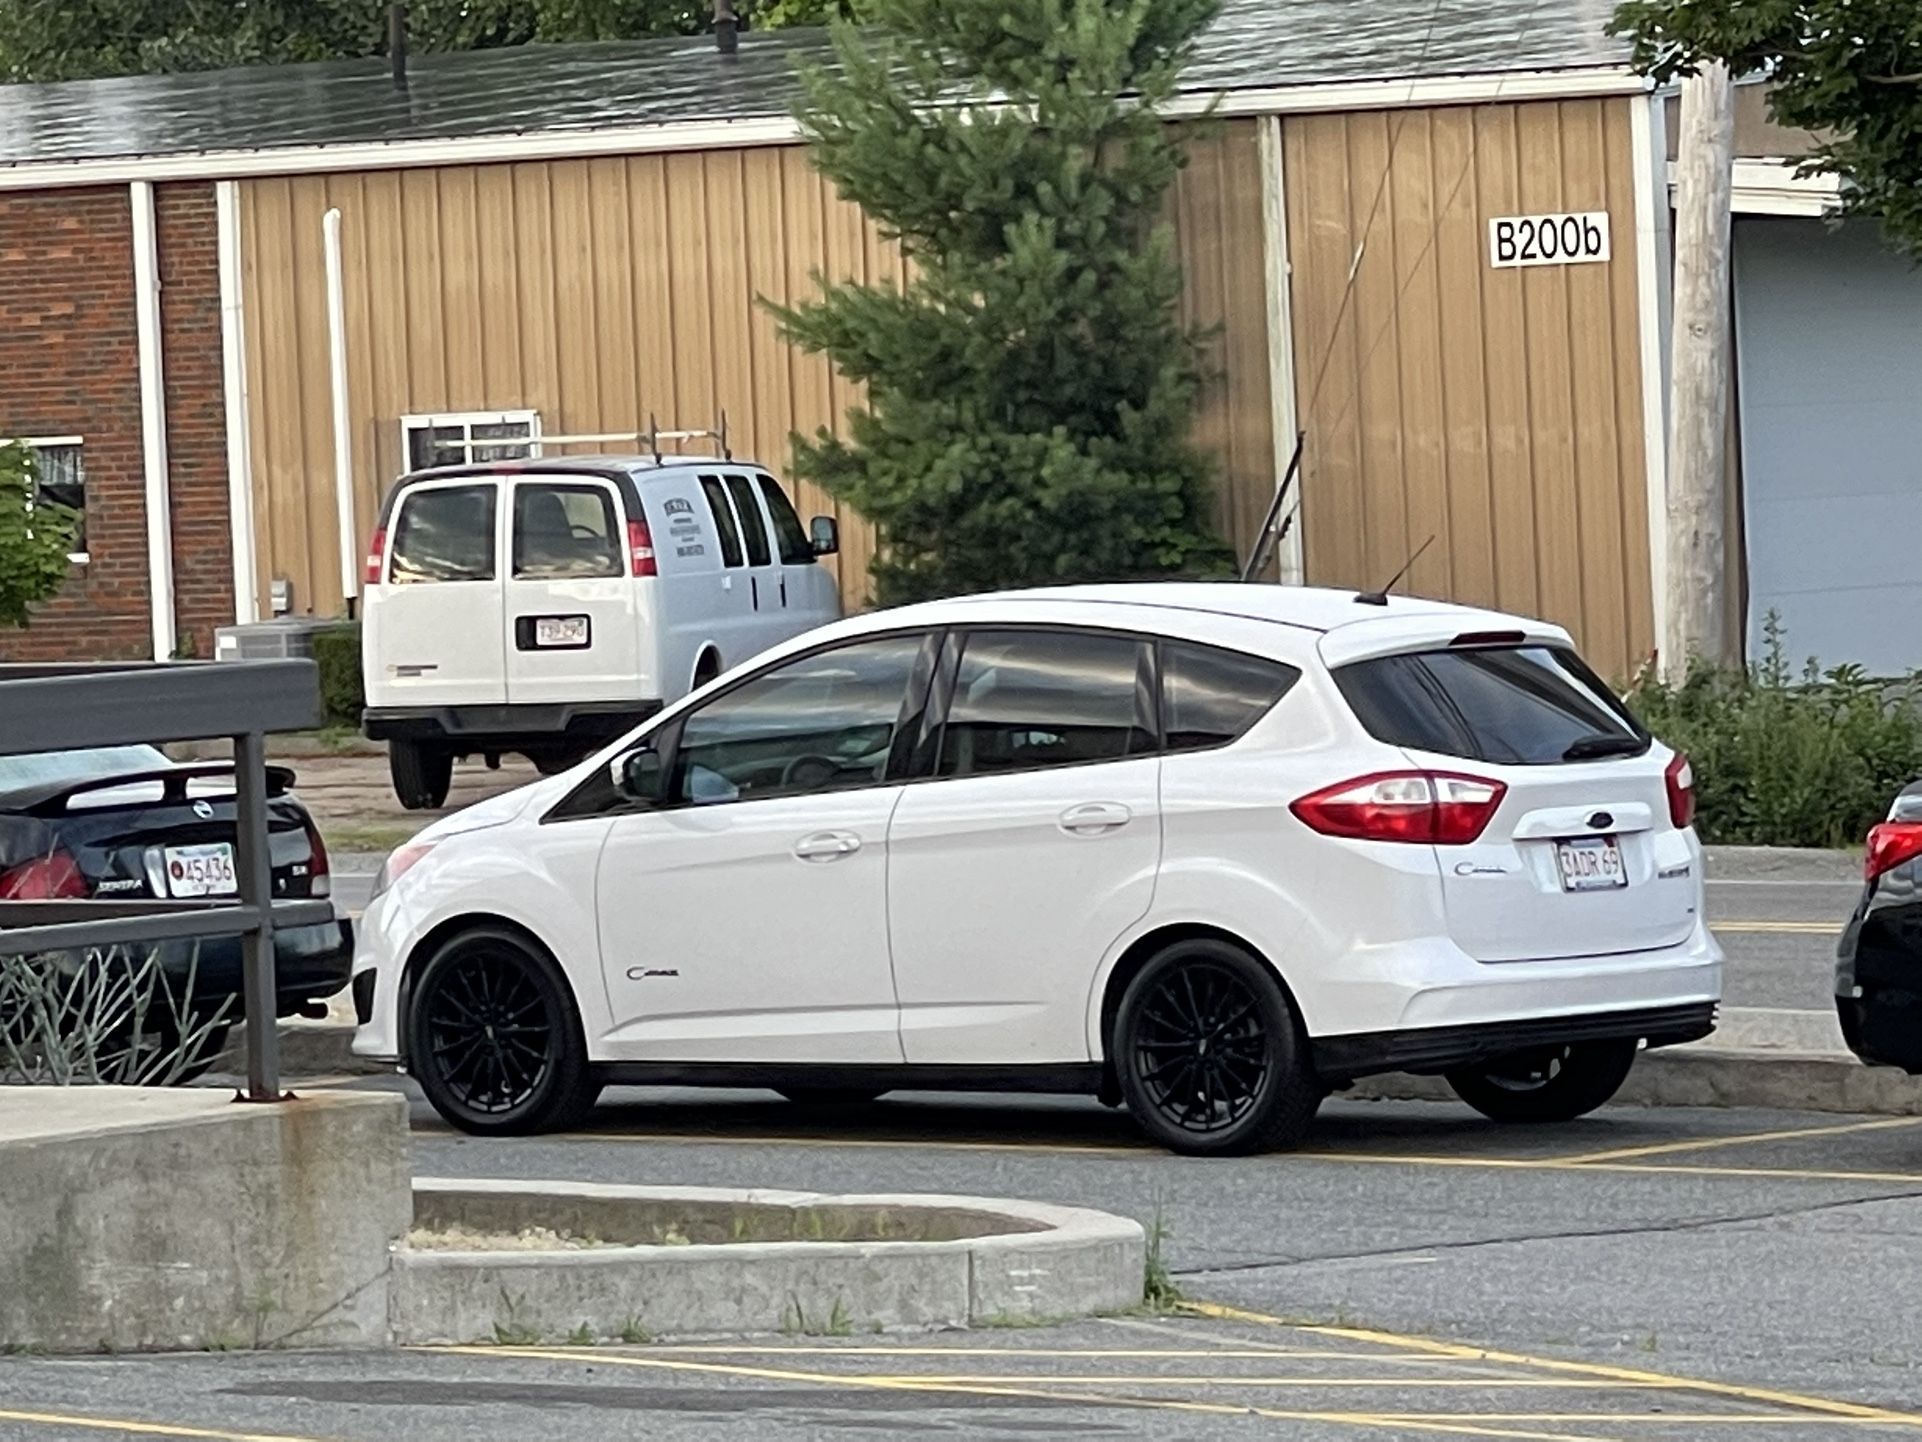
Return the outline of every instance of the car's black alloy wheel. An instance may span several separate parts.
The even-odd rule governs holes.
[[[1589,1113],[1609,1101],[1624,1083],[1638,1052],[1638,1042],[1631,1038],[1535,1048],[1448,1073],[1446,1079],[1460,1098],[1491,1119],[1502,1122],[1535,1123],[1564,1122]]]
[[[1129,984],[1118,1010],[1110,1052],[1130,1111],[1149,1134],[1172,1149],[1192,1154],[1235,1155],[1293,1145],[1301,1141],[1322,1094],[1306,1067],[1300,1029],[1281,987],[1263,962],[1227,942],[1199,939],[1172,944],[1154,957]]]
[[[587,1112],[599,1090],[589,1066],[577,1011],[568,984],[551,961],[513,931],[485,929],[466,932],[446,943],[428,960],[413,991],[409,1015],[409,1064],[431,1103],[451,1124],[474,1133],[514,1134],[542,1131],[574,1124]]]

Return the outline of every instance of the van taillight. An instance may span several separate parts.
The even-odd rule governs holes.
[[[1671,822],[1678,830],[1691,826],[1695,811],[1695,795],[1691,763],[1686,756],[1677,753],[1668,764],[1665,775]]]
[[[658,574],[656,557],[650,531],[646,521],[639,519],[630,519],[627,526],[631,574],[635,578],[653,577]]]
[[[1508,789],[1501,781],[1447,773],[1395,772],[1365,776],[1331,786],[1293,802],[1290,809],[1301,821],[1320,834],[1366,840],[1441,845],[1467,844],[1481,837]]]
[[[376,529],[371,536],[365,565],[364,584],[371,586],[381,584],[386,542],[386,534],[384,529]]]

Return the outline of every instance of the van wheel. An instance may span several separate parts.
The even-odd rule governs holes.
[[[702,653],[696,665],[690,689],[696,690],[717,678],[722,669],[720,657],[711,649]]]
[[[1593,1111],[1612,1099],[1625,1081],[1637,1056],[1638,1042],[1634,1038],[1566,1044],[1514,1053],[1477,1066],[1446,1073],[1447,1082],[1462,1100],[1488,1118],[1504,1123],[1548,1123],[1569,1121]]]
[[[1295,1146],[1304,1139],[1323,1092],[1308,1068],[1299,1020],[1274,976],[1263,963],[1231,943],[1205,938],[1173,943],[1154,956],[1129,984],[1118,1009],[1110,1052],[1129,1111],[1155,1141],[1181,1154],[1210,1156],[1244,1155]]]
[[[599,1095],[571,986],[552,961],[511,930],[480,927],[452,938],[428,959],[413,990],[407,1021],[408,1067],[436,1111],[453,1126],[476,1135],[522,1135],[569,1128],[584,1119]]]
[[[413,741],[395,740],[389,743],[390,773],[395,794],[403,807],[409,810],[437,809],[445,803],[451,784],[453,758],[450,751]]]

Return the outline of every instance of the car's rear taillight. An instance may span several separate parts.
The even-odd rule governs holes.
[[[329,858],[322,838],[310,820],[305,827],[310,849],[309,874],[309,895],[315,897],[331,896],[331,871]]]
[[[658,574],[656,556],[650,530],[646,522],[640,519],[630,519],[627,528],[631,575],[636,578],[652,577]]]
[[[1695,812],[1695,797],[1692,767],[1687,757],[1677,752],[1666,767],[1665,778],[1671,823],[1679,830],[1691,826]]]
[[[379,585],[383,578],[383,569],[386,545],[386,533],[384,529],[376,529],[370,539],[365,565],[364,584],[370,586]]]
[[[0,871],[0,900],[19,901],[86,899],[91,892],[75,859],[64,849],[56,848],[44,856]]]
[[[1483,833],[1508,789],[1499,781],[1449,773],[1408,771],[1365,776],[1328,787],[1293,802],[1290,809],[1305,824],[1321,834],[1357,839],[1426,844],[1456,845],[1471,843]]]
[[[1922,855],[1922,823],[1908,822],[1891,822],[1875,825],[1868,834],[1864,863],[1865,879],[1871,881]]]

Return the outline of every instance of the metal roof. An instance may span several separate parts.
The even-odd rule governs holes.
[[[555,133],[658,124],[752,120],[785,115],[796,94],[795,59],[832,57],[821,30],[746,33],[737,56],[723,59],[708,38],[525,47],[414,57],[405,89],[394,87],[383,59],[35,85],[0,85],[0,167],[307,147]],[[1196,94],[1319,84],[1589,68],[1624,64],[1627,46],[1602,34],[1613,0],[1226,0],[1183,85]]]

